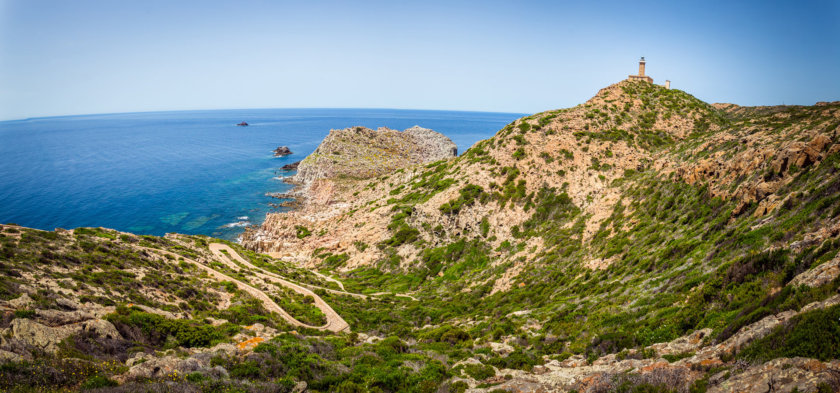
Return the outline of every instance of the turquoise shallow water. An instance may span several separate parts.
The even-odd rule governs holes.
[[[100,226],[143,234],[162,235],[168,232],[209,235],[234,240],[243,230],[243,226],[261,223],[266,213],[274,210],[269,204],[279,202],[265,193],[286,191],[291,187],[273,178],[289,174],[277,171],[282,165],[300,160],[313,151],[330,129],[360,125],[372,128],[383,126],[401,130],[416,125],[436,130],[451,138],[462,152],[478,140],[484,139],[523,114],[472,112],[347,109],[262,109],[134,113],[56,117],[0,122],[0,221],[43,229]],[[280,158],[273,157],[272,149],[286,144],[295,154]],[[249,127],[235,127],[241,121],[248,121]]]

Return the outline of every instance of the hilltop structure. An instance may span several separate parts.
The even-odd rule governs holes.
[[[628,80],[637,81],[645,81],[649,83],[653,83],[653,78],[645,75],[645,65],[646,63],[644,57],[641,57],[639,64],[639,70],[638,75],[629,75]]]

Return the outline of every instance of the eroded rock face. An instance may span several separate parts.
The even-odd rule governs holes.
[[[784,141],[780,143],[770,143],[771,139],[761,128],[749,129],[741,140],[730,134],[722,134],[701,149],[707,149],[715,145],[737,142],[740,146],[734,155],[728,155],[719,150],[711,157],[699,160],[693,163],[678,165],[676,171],[688,184],[709,183],[711,193],[715,196],[735,198],[740,203],[732,213],[737,216],[753,203],[760,204],[753,215],[758,216],[766,215],[780,206],[782,201],[774,194],[791,181],[801,169],[817,165],[827,156],[835,151],[830,137],[823,134],[811,134],[807,142],[795,141]],[[732,191],[731,185],[740,179],[754,177],[745,181]],[[751,176],[757,173],[763,174],[757,177]]]
[[[449,138],[432,130],[415,126],[401,132],[383,127],[376,130],[358,126],[341,130],[332,130],[315,151],[299,164],[298,173],[289,180],[298,184],[307,185],[318,179],[326,179],[339,177],[366,178],[382,175],[404,167],[450,158],[457,155],[457,147]]]

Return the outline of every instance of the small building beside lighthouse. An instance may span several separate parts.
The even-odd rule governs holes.
[[[639,71],[638,75],[629,75],[628,79],[633,80],[644,81],[649,83],[653,83],[653,78],[645,75],[645,60],[642,56],[639,62]]]

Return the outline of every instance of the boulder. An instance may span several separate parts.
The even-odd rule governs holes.
[[[95,319],[54,327],[48,326],[27,318],[16,318],[11,323],[10,329],[13,337],[20,340],[29,345],[43,350],[52,353],[57,351],[59,343],[66,338],[74,334],[84,332],[91,332],[101,337],[110,338],[121,338],[121,336],[114,326],[110,322],[100,319]]]
[[[63,311],[48,309],[40,309],[35,311],[38,319],[46,325],[51,326],[60,326],[90,320],[95,318],[92,314],[85,311]]]
[[[123,381],[129,381],[141,379],[151,379],[169,376],[184,375],[201,370],[209,366],[195,358],[191,357],[183,359],[175,356],[166,356],[161,358],[151,357],[139,364],[135,361],[128,371],[119,378]]]
[[[24,360],[24,358],[20,355],[16,353],[4,350],[0,350],[0,364],[8,362],[18,362]]]

